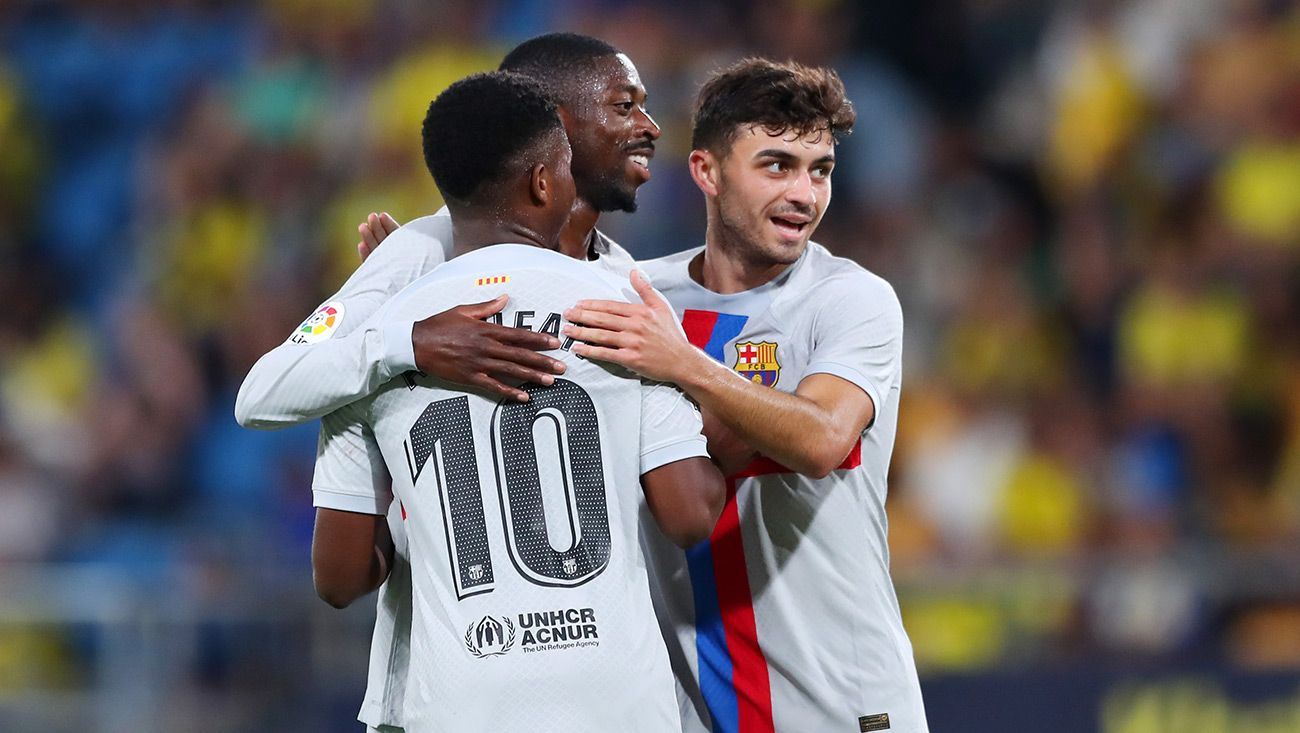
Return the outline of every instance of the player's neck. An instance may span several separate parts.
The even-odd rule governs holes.
[[[743,243],[734,242],[720,232],[721,227],[710,224],[706,232],[706,246],[703,252],[691,260],[688,266],[688,273],[691,278],[710,291],[721,294],[732,294],[748,291],[770,282],[791,266],[787,263],[756,262],[744,255],[746,249]]]
[[[545,238],[525,222],[515,221],[493,221],[481,219],[458,219],[453,217],[452,224],[453,228],[454,254],[458,256],[491,245],[506,243],[513,243],[537,246],[545,248]]]
[[[576,199],[567,222],[560,236],[560,252],[575,259],[586,260],[590,258],[590,246],[592,233],[595,228],[601,213],[583,199]]]

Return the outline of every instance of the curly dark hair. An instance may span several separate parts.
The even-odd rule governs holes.
[[[698,95],[693,116],[692,147],[725,156],[743,126],[758,126],[773,134],[793,132],[802,136],[819,131],[828,131],[837,142],[852,131],[856,115],[839,75],[830,68],[806,66],[795,62],[776,62],[761,58],[746,58],[713,75],[705,82]]]
[[[422,139],[425,162],[444,198],[450,203],[465,205],[479,203],[487,188],[512,174],[524,158],[532,156],[548,132],[557,131],[563,138],[563,129],[556,107],[536,80],[516,73],[496,71],[471,75],[451,85],[431,103],[422,126]]]
[[[574,33],[548,33],[524,41],[507,54],[500,64],[499,69],[524,74],[539,81],[559,104],[570,107],[587,92],[583,88],[583,83],[601,60],[615,56],[621,52],[609,43],[593,37]]]

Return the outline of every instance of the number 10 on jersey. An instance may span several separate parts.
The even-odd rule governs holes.
[[[509,557],[516,570],[527,580],[541,586],[570,587],[588,582],[604,570],[610,557],[610,530],[597,414],[589,394],[574,382],[558,378],[551,387],[528,386],[529,402],[498,403],[492,414],[490,427],[494,477]],[[493,591],[495,580],[468,397],[459,396],[430,403],[412,427],[404,446],[413,484],[432,458],[457,599]],[[555,429],[565,498],[565,513],[574,541],[562,552],[551,545],[543,503],[539,462],[533,433],[539,422]]]

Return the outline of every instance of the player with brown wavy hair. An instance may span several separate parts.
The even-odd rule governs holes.
[[[709,540],[683,553],[665,543],[649,542],[660,616],[679,684],[685,731],[926,731],[927,725],[912,654],[890,577],[885,508],[886,478],[895,435],[901,383],[902,314],[895,292],[886,281],[809,240],[830,203],[837,140],[850,132],[856,115],[834,70],[748,58],[712,76],[701,89],[695,111],[690,173],[706,199],[707,227],[705,245],[643,264],[644,272],[669,302],[658,299],[639,274],[632,277],[644,303],[582,302],[568,315],[580,355],[623,365],[649,378],[676,383],[702,407],[713,457],[751,454],[754,459],[730,476],[727,505]]]

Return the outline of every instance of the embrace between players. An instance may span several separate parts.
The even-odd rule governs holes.
[[[701,89],[694,113],[690,172],[708,207],[705,246],[641,264],[595,228],[601,212],[634,209],[661,131],[645,110],[645,90],[628,56],[600,40],[572,34],[550,34],[522,43],[492,72],[457,81],[431,104],[423,128],[424,156],[448,209],[402,225],[374,215],[361,227],[363,266],[284,343],[258,361],[241,387],[235,413],[244,426],[269,429],[322,418],[313,493],[318,514],[311,559],[319,595],[337,607],[380,589],[367,692],[358,718],[374,731],[927,731],[920,689],[889,573],[885,497],[900,391],[902,315],[888,283],[809,240],[829,202],[836,141],[851,130],[855,114],[834,71],[750,58],[716,74]]]

